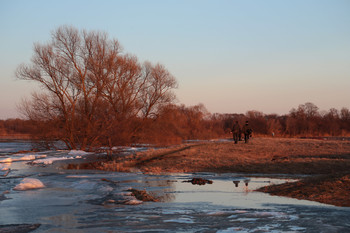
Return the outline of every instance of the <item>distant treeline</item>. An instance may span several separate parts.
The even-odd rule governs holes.
[[[181,105],[175,105],[171,104],[163,107],[157,116],[146,119],[139,119],[135,118],[130,121],[130,124],[138,124],[141,120],[145,126],[142,130],[136,131],[130,136],[123,138],[122,135],[114,143],[122,144],[139,143],[171,144],[179,143],[184,140],[205,139],[228,137],[234,121],[238,121],[242,126],[247,120],[253,129],[255,135],[264,135],[269,136],[274,135],[278,137],[344,136],[350,136],[350,111],[346,107],[339,110],[333,108],[328,111],[319,111],[318,107],[311,103],[306,103],[290,110],[289,114],[284,115],[270,114],[265,114],[261,112],[252,110],[244,114],[229,114],[209,113],[203,105],[199,105],[188,107]],[[48,139],[53,140],[57,134],[57,128],[53,129],[47,128],[47,123],[29,120],[14,119],[0,120],[0,131],[2,135],[19,134],[30,134],[37,139]],[[105,141],[101,137],[101,141],[95,145],[104,145]]]
[[[4,138],[8,136],[19,135],[34,135],[36,131],[37,131],[35,126],[32,122],[28,120],[18,119],[8,119],[6,120],[0,120],[0,136]]]
[[[350,112],[348,108],[343,108],[339,110],[332,108],[327,111],[320,111],[318,107],[315,104],[308,102],[290,110],[289,114],[283,115],[271,114],[267,114],[257,111],[249,111],[245,114],[217,114],[217,118],[222,118],[224,122],[224,128],[230,128],[233,120],[238,120],[242,125],[246,119],[248,120],[255,133],[262,135],[274,135],[286,137],[336,136],[350,136]]]

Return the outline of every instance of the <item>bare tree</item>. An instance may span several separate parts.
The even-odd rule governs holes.
[[[45,45],[35,44],[33,57],[30,65],[22,65],[17,68],[16,75],[19,79],[34,81],[42,85],[43,92],[33,94],[32,99],[23,103],[21,109],[29,119],[52,122],[61,129],[60,139],[64,141],[68,147],[73,149],[77,148],[86,149],[109,139],[114,132],[137,118],[145,118],[157,111],[158,105],[171,102],[174,98],[171,89],[176,88],[176,80],[162,65],[153,66],[149,63],[143,66],[139,64],[136,57],[123,53],[120,45],[117,40],[109,40],[107,34],[102,32],[79,30],[73,27],[62,26],[52,33],[52,41]]]

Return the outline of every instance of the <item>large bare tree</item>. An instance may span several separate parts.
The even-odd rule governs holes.
[[[110,40],[105,32],[79,30],[70,26],[62,26],[53,32],[51,42],[44,44],[35,44],[33,57],[30,65],[21,65],[17,68],[16,77],[20,79],[33,81],[39,83],[42,88],[42,92],[33,94],[31,99],[23,102],[21,106],[22,112],[30,119],[47,123],[48,130],[56,130],[55,137],[65,142],[68,147],[72,149],[80,148],[85,149],[108,142],[119,143],[114,141],[127,142],[142,126],[143,120],[157,114],[159,107],[172,102],[175,98],[172,89],[177,87],[176,79],[169,73],[165,67],[159,64],[153,65],[148,62],[141,64],[136,57],[123,53],[120,45],[117,40]]]

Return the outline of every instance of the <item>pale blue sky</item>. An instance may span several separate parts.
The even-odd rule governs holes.
[[[210,112],[229,113],[244,113],[249,110],[257,110],[266,113],[287,114],[290,109],[306,102],[313,102],[322,110],[345,107],[350,108],[350,0],[344,0],[255,0],[228,1],[222,0],[205,1],[201,0],[135,0],[113,1],[99,0],[95,1],[83,0],[79,1],[65,0],[56,1],[40,0],[0,0],[0,119],[18,116],[16,106],[22,98],[28,98],[36,86],[28,82],[15,80],[14,71],[19,64],[29,62],[33,52],[33,42],[49,42],[51,32],[59,26],[67,24],[79,28],[106,31],[110,37],[118,39],[126,51],[136,55],[142,61],[161,62],[178,79],[179,87],[176,91],[178,102],[188,106],[203,103]]]

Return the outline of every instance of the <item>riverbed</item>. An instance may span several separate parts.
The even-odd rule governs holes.
[[[0,223],[2,227],[12,224],[38,224],[36,229],[31,232],[350,232],[350,208],[322,204],[315,202],[273,196],[253,191],[260,187],[268,185],[295,181],[296,177],[280,175],[266,177],[262,174],[245,174],[227,173],[223,174],[209,173],[143,174],[139,172],[129,173],[96,171],[92,170],[67,170],[62,168],[62,164],[68,160],[84,160],[86,155],[82,153],[67,151],[50,151],[12,154],[19,151],[17,147],[9,142],[5,144],[0,144],[1,154],[0,161],[12,161],[7,163],[0,163],[2,174],[10,170],[6,176],[0,176]],[[146,191],[160,201],[157,202],[143,202],[130,195],[129,188]],[[16,190],[16,187],[27,178],[38,180],[45,186],[37,189]],[[195,177],[199,177],[213,181],[213,184],[197,185],[185,182]],[[21,160],[25,158],[32,160]]]

